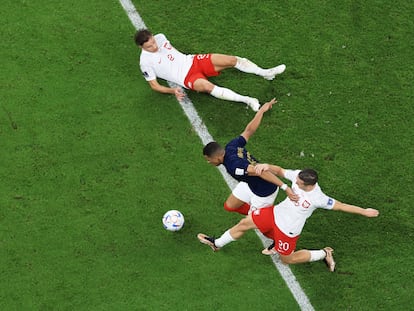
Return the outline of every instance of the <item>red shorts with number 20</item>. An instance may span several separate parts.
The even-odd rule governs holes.
[[[275,241],[275,246],[274,248],[279,254],[284,255],[289,255],[295,250],[297,241],[299,238],[299,236],[294,237],[290,237],[285,234],[279,229],[275,223],[274,214],[274,207],[270,206],[256,210],[252,213],[252,217],[253,221],[261,232],[267,237]]]
[[[194,82],[198,79],[202,78],[207,79],[207,77],[217,76],[221,73],[216,71],[215,70],[214,66],[211,60],[211,54],[198,54],[194,55],[192,67],[190,69],[184,81],[184,85],[188,88],[193,90]]]

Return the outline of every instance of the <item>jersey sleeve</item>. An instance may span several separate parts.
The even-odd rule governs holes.
[[[237,176],[243,176],[248,174],[247,170],[249,165],[248,161],[245,160],[237,157],[238,156],[233,156],[227,167],[228,171],[232,174],[233,174]]]
[[[327,210],[333,209],[333,205],[334,206],[336,201],[335,199],[328,196],[322,192],[321,192],[318,199],[318,203],[317,204],[318,208],[329,209]]]
[[[293,183],[295,183],[297,177],[300,172],[300,170],[296,170],[286,169],[284,171],[285,175],[284,177],[289,180]]]
[[[158,33],[160,34],[156,34],[154,37],[157,41],[158,42],[161,44],[165,42],[163,41],[168,41],[168,40],[164,34],[162,33]]]
[[[226,149],[232,148],[236,148],[241,147],[239,148],[244,148],[247,143],[246,139],[242,136],[240,135],[239,137],[235,138],[229,142],[226,146]]]
[[[142,74],[146,81],[151,81],[156,79],[157,78],[154,70],[150,65],[145,63],[141,63],[140,66],[140,67]]]
[[[231,141],[226,145],[226,152],[229,156],[227,161],[225,165],[227,170],[231,175],[242,176],[247,175],[247,169],[250,163],[244,158],[239,156],[237,152],[243,152],[243,149],[246,144],[246,140],[243,136],[239,136]]]
[[[153,67],[153,61],[152,54],[144,51],[142,51],[140,59],[140,67],[142,74],[146,81],[151,81],[156,79],[157,77],[155,71]],[[154,37],[158,46],[162,46],[165,42],[169,42],[164,34],[160,33],[161,34],[156,34]]]
[[[247,143],[246,139],[241,135],[239,137],[235,138],[227,144],[229,145],[227,146],[231,146],[240,147],[244,148]]]

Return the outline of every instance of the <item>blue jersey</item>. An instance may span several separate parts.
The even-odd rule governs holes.
[[[260,177],[256,176],[249,176],[247,170],[247,169],[250,164],[254,165],[259,162],[244,148],[247,142],[243,136],[239,136],[228,143],[225,148],[225,152],[223,164],[230,175],[237,180],[242,181],[247,183],[254,194],[258,196],[265,197],[270,195],[276,191],[277,187],[275,184],[266,181]]]

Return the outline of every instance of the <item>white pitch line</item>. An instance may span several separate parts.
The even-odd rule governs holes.
[[[277,255],[273,255],[272,260],[275,266],[283,278],[302,311],[314,311],[314,309],[305,293],[296,279],[288,265],[282,263]],[[214,140],[210,133],[195,109],[193,104],[189,98],[187,96],[182,100],[178,100],[181,106],[193,127],[204,145]],[[137,30],[147,28],[144,22],[133,4],[130,0],[119,0],[130,20],[133,25]],[[218,167],[218,168],[223,177],[231,190],[236,186],[237,182],[228,174],[223,166]],[[256,230],[257,235],[261,240],[264,246],[270,245],[270,240],[262,235],[259,230]],[[168,82],[171,87],[178,87],[174,83]]]

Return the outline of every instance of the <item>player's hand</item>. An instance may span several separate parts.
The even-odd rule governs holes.
[[[181,88],[177,87],[178,88],[174,88],[174,95],[176,96],[177,100],[182,100],[185,96],[185,94]]]
[[[274,104],[278,101],[274,98],[273,99],[268,102],[267,102],[261,106],[262,107],[258,110],[264,113],[265,112],[271,109],[273,104]]]
[[[290,200],[294,202],[297,202],[299,200],[299,196],[293,192],[293,191],[289,186],[286,190],[286,193]]]
[[[375,209],[370,208],[366,208],[364,211],[364,216],[369,217],[377,217],[379,215],[379,211]]]
[[[255,167],[255,171],[257,175],[261,175],[264,172],[269,170],[270,169],[268,164],[257,164]]]

